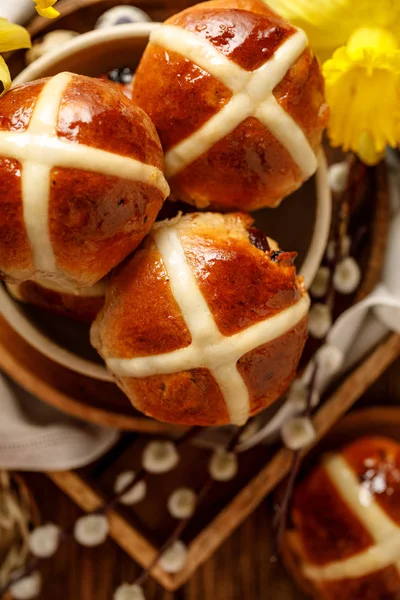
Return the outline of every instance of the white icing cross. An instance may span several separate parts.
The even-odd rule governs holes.
[[[109,358],[106,362],[110,370],[119,376],[140,378],[198,368],[208,368],[220,387],[232,423],[239,425],[245,423],[249,416],[250,402],[248,389],[236,366],[238,360],[245,354],[281,335],[295,326],[307,313],[309,306],[309,299],[306,294],[296,303],[283,311],[232,336],[225,336],[219,331],[212,314],[187,261],[178,235],[172,225],[163,227],[154,231],[154,239],[168,274],[171,290],[192,337],[191,346],[167,353],[129,359]]]
[[[299,29],[285,41],[275,52],[272,57],[256,70],[251,72],[247,71],[221,53],[212,43],[191,32],[175,25],[163,25],[151,32],[150,41],[168,51],[177,53],[187,58],[220,81],[231,90],[233,95],[228,103],[195,132],[169,150],[165,158],[165,170],[167,176],[174,176],[206,152],[217,142],[229,134],[246,119],[251,116],[256,117],[267,128],[286,149],[294,161],[302,171],[305,178],[310,177],[317,169],[317,159],[302,129],[280,105],[272,92],[308,45],[307,35]]]
[[[53,167],[80,169],[137,181],[153,185],[160,190],[165,198],[169,193],[169,188],[161,171],[154,167],[131,158],[81,144],[59,139],[56,132],[61,98],[72,77],[71,73],[61,73],[52,78],[46,83],[37,100],[27,130],[23,132],[12,132],[0,131],[0,156],[16,159],[22,163],[22,193],[23,213],[26,231],[32,250],[35,267],[42,272],[57,272],[56,262],[50,237],[48,213],[51,183],[50,176]]]
[[[341,497],[372,537],[376,544],[346,559],[331,562],[322,566],[305,565],[303,568],[305,576],[310,579],[321,581],[325,580],[329,581],[360,577],[364,576],[394,564],[400,574],[400,528],[379,505],[372,494],[358,480],[354,472],[344,457],[335,454],[328,457],[323,464],[325,470]]]

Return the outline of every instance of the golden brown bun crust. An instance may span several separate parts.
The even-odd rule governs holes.
[[[29,276],[33,268],[33,259],[30,244],[26,237],[21,194],[21,165],[18,161],[5,158],[0,158],[0,203],[1,207],[0,212],[0,278],[3,273],[13,273],[16,279],[24,279]]]
[[[140,248],[115,271],[107,288],[105,308],[96,323],[98,331],[101,354],[106,358],[113,356],[128,358],[170,352],[178,348],[188,346],[191,341],[191,336],[170,289],[167,273],[150,233]]]
[[[246,354],[238,362],[237,367],[251,393],[250,400],[250,407],[251,415],[254,415],[270,405],[285,392],[295,375],[307,337],[308,329],[308,318],[304,317],[299,323],[284,334]]]
[[[120,87],[114,86],[105,81],[82,76],[74,75],[71,82],[64,92],[60,106],[57,134],[62,139],[95,147],[113,153],[131,157],[147,164],[153,165],[162,171],[163,167],[163,157],[160,151],[160,143],[153,125],[147,115],[124,95]]]
[[[55,313],[81,321],[92,322],[100,311],[104,303],[104,295],[94,296],[83,295],[66,291],[60,291],[47,288],[33,281],[27,281],[15,286],[7,286],[11,294],[16,299],[33,305]]]
[[[143,412],[160,420],[170,422],[204,426],[229,423],[229,417],[224,400],[214,378],[208,370],[200,368],[174,374],[138,379],[126,378],[119,382],[127,395],[135,399],[135,407]],[[252,392],[250,400],[250,416],[255,415],[275,401],[279,395],[285,391],[294,376],[304,346],[298,340],[307,338],[307,319],[305,318],[294,328],[282,336],[244,355],[238,363],[238,368],[248,388]]]
[[[0,158],[0,196],[1,200],[0,221],[0,277],[3,273],[10,273],[14,272],[17,278],[24,278],[31,273],[33,266],[33,259],[29,242],[26,237],[21,196],[21,165],[18,161],[6,158]],[[37,98],[45,83],[43,79],[36,82],[18,86],[1,98],[0,103],[0,131],[22,132],[27,129]]]
[[[304,177],[286,149],[257,119],[250,117],[196,160],[170,179],[173,196],[199,206],[211,205],[227,209],[253,210],[264,206],[274,206],[284,197],[299,187]],[[228,103],[232,94],[226,86],[182,56],[150,43],[143,56],[134,80],[133,98],[151,117],[159,134],[165,151],[192,134]],[[295,30],[290,24],[271,11],[264,3],[252,0],[219,0],[194,6],[168,19],[166,23],[179,26],[208,40],[231,60],[247,70],[252,71],[260,67]],[[303,130],[314,151],[318,150],[328,114],[324,99],[323,81],[317,61],[307,48],[273,92],[277,100]]]
[[[360,552],[375,544],[374,539],[341,497],[325,470],[322,466],[317,466],[298,487],[295,493],[292,506],[292,518],[295,532],[290,532],[290,536],[295,535],[296,541],[291,550],[297,557],[298,562],[304,561],[317,565],[323,565],[332,561],[343,560]],[[399,524],[400,508],[400,445],[392,440],[378,437],[360,438],[342,450],[341,454],[357,476],[371,492],[375,500],[393,521]],[[398,600],[400,596],[400,576],[395,566],[389,566],[364,576],[351,579],[310,583],[314,587],[315,597],[325,600]]]
[[[99,280],[138,246],[151,227],[163,203],[163,195],[155,186],[121,178],[85,171],[83,163],[82,170],[54,167],[51,172],[49,212],[50,237],[60,278],[64,277],[80,287],[89,287]],[[98,79],[74,75],[63,93],[58,116],[57,136],[73,144],[82,144],[132,158],[163,170],[163,156],[158,136],[149,118],[124,95],[121,87]],[[7,194],[1,194],[0,227],[0,273],[12,280],[22,280],[28,277],[40,278],[41,274],[36,272],[23,220],[21,189],[21,167],[17,162],[0,158],[0,190],[7,189]],[[0,99],[0,130],[24,131],[27,127],[38,95],[48,79],[14,88]]]
[[[134,405],[137,409],[158,420],[167,422],[184,424],[190,426],[198,425],[205,426],[229,423],[230,419],[220,389],[208,369],[200,368],[168,375],[156,376],[140,379],[125,378],[118,381],[121,388],[131,399],[135,398]]]
[[[231,238],[227,244],[223,231],[188,229],[187,234],[183,233],[181,237],[187,259],[199,285],[201,291],[207,301],[219,329],[225,335],[232,335],[294,304],[301,296],[296,277],[295,268],[289,258],[289,265],[285,263],[285,252],[280,256],[278,264],[251,244],[246,237]]]
[[[221,215],[195,213],[172,220],[188,262],[220,332],[226,336],[235,334],[297,303],[304,291],[299,287],[291,255],[283,253],[275,260],[249,242],[248,231],[252,224],[251,216],[239,214]],[[104,358],[131,358],[172,352],[190,345],[191,336],[180,310],[172,293],[167,272],[153,238],[153,231],[166,226],[165,222],[156,225],[137,252],[115,271],[107,290],[105,305],[92,327],[92,343]],[[204,367],[167,375],[156,375],[144,378],[119,377],[118,383],[138,409],[159,420],[185,424],[213,425],[230,422],[223,397],[211,373]],[[307,317],[280,336],[244,355],[237,364],[249,391],[251,415],[257,413],[275,400],[282,393],[294,376],[307,334]]]
[[[47,80],[42,78],[42,79],[32,82],[16,86],[1,98],[0,105],[1,105],[0,120],[0,131],[6,131],[19,132],[26,131],[29,125],[33,110],[35,106],[37,99]]]
[[[329,562],[347,558],[370,546],[373,542],[372,537],[349,508],[338,492],[323,468],[319,465],[296,490],[292,510],[293,522],[302,540],[305,556],[313,563],[321,565]]]
[[[52,177],[53,184],[50,197],[50,229],[52,244],[57,257],[57,266],[73,276],[82,287],[88,287],[98,281],[138,246],[154,221],[163,201],[162,194],[152,186],[108,176],[78,170],[53,168]]]

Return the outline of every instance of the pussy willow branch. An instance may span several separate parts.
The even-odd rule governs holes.
[[[144,468],[141,468],[132,482],[128,484],[119,492],[113,495],[112,498],[96,509],[87,514],[102,514],[114,508],[123,495],[127,493],[148,475]],[[27,565],[24,570],[20,572],[17,576],[11,578],[6,585],[0,588],[0,599],[3,597],[13,584],[28,576],[38,568],[43,559],[34,558]],[[189,429],[176,440],[169,440],[178,448],[193,438],[197,436],[202,429],[201,427],[193,427]],[[75,523],[60,533],[59,546],[71,537]]]
[[[143,467],[137,472],[133,481],[127,484],[106,503],[100,508],[92,512],[95,513],[104,513],[110,510],[116,506],[122,497],[141,481],[145,479],[148,473]],[[203,428],[196,426],[189,429],[176,440],[168,440],[173,442],[177,449],[178,448],[198,435]]]
[[[350,215],[350,207],[355,199],[358,195],[362,180],[361,175],[363,171],[360,167],[359,162],[354,155],[350,160],[350,166],[347,184],[345,189],[340,196],[334,211],[335,218],[332,230],[333,234],[331,239],[334,243],[334,257],[330,264],[330,273],[328,285],[328,290],[325,302],[332,313],[334,307],[336,294],[333,282],[334,270],[344,257],[343,254],[343,242],[347,234],[348,230]],[[327,341],[324,338],[323,342]]]
[[[152,562],[142,572],[133,583],[137,585],[142,585],[150,575],[151,571],[159,561],[164,552],[176,541],[180,538],[192,520],[195,514],[195,512],[191,516],[185,519],[181,520],[177,526],[160,548]],[[195,506],[195,511],[198,509],[209,492],[214,482],[209,475],[198,493]]]
[[[286,527],[290,505],[301,462],[301,455],[300,451],[295,451],[293,454],[292,461],[289,474],[283,496],[280,506],[277,509],[276,515],[273,524],[273,528],[275,531],[274,552],[270,560],[277,561],[280,551],[281,544],[284,532]]]
[[[301,450],[293,451],[292,461],[289,475],[281,503],[277,511],[273,526],[275,530],[275,550],[273,558],[276,560],[279,554],[283,535],[287,524],[290,506],[296,481],[298,475],[301,462]],[[302,415],[309,418],[312,412],[312,401],[313,393],[315,389],[318,371],[318,363],[315,361],[310,381],[308,385],[307,392],[306,405]]]
[[[346,188],[340,196],[337,204],[334,208],[334,224],[332,229],[333,233],[331,239],[334,243],[334,257],[330,264],[328,288],[325,303],[332,313],[335,305],[336,293],[333,281],[334,270],[343,258],[343,241],[348,231],[351,209],[357,199],[365,173],[365,166],[352,156],[350,160],[350,168]],[[275,539],[275,559],[279,554],[283,535],[287,525],[292,498],[301,462],[301,450],[293,452],[290,472],[283,495],[282,500],[274,521]],[[301,415],[310,418],[312,413],[312,397],[316,389],[318,370],[318,362],[315,360],[310,381],[307,388],[307,394],[306,407]],[[321,341],[321,345],[327,342],[329,331]]]
[[[186,519],[182,520],[172,532],[166,541],[162,545],[154,559],[147,568],[142,571],[142,572],[134,582],[137,585],[142,585],[149,576],[151,571],[158,562],[163,554],[173,543],[179,539],[190,523],[195,516],[198,509],[214,484],[214,481],[209,475],[198,493],[195,506],[195,509],[192,515]],[[246,426],[237,428],[225,448],[226,452],[234,452],[238,444],[241,435]]]

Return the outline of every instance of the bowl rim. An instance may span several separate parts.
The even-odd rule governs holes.
[[[311,241],[304,261],[299,270],[299,275],[303,276],[306,289],[310,288],[323,258],[327,245],[331,225],[332,207],[332,196],[329,182],[327,157],[321,147],[317,157],[318,166],[314,176],[316,189],[316,213]]]
[[[12,298],[7,291],[5,285],[0,285],[0,312],[2,316],[13,329],[31,346],[48,358],[55,362],[76,372],[89,377],[103,381],[113,381],[113,378],[103,365],[81,357],[63,347],[42,332],[25,314],[21,304]]]
[[[7,322],[26,342],[52,361],[83,375],[103,381],[113,381],[113,377],[104,366],[87,359],[81,357],[59,345],[40,331],[26,315],[18,302],[11,298],[4,286],[0,285],[0,312]],[[80,35],[66,43],[58,51],[43,56],[24,69],[13,81],[13,85],[28,82],[41,77],[43,71],[53,67],[60,61],[72,55],[89,46],[117,40],[136,38],[148,38],[151,32],[161,24],[157,22],[139,22],[91,31]],[[310,287],[323,257],[328,239],[331,219],[331,191],[329,186],[327,161],[322,148],[318,154],[318,167],[314,178],[316,189],[316,212],[311,241],[304,261],[299,270],[299,274],[303,276],[306,288]]]
[[[65,43],[57,50],[47,54],[39,58],[29,65],[14,78],[13,82],[13,86],[29,82],[44,76],[40,72],[55,66],[59,61],[88,47],[94,45],[115,40],[139,38],[143,37],[147,39],[152,31],[162,24],[158,22],[139,22],[120,25],[108,28],[98,29],[81,34]]]

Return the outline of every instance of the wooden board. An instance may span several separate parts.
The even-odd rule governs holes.
[[[185,533],[183,538],[190,548],[187,566],[177,575],[166,574],[158,567],[153,568],[151,574],[167,589],[174,590],[184,584],[196,570],[279,483],[288,474],[293,454],[288,449],[260,446],[239,455],[239,474],[232,482],[221,484],[216,483]],[[182,451],[179,466],[167,476],[148,476],[148,494],[146,501],[133,507],[123,507],[110,513],[110,530],[112,538],[135,560],[144,567],[149,566],[157,553],[158,549],[171,533],[176,522],[167,514],[166,500],[171,491],[179,487],[188,486],[199,490],[205,477],[210,454],[208,450],[189,445]],[[149,441],[147,436],[129,434],[112,450],[95,464],[75,472],[53,472],[47,474],[58,486],[84,510],[89,512],[99,507],[105,498],[109,497],[116,477],[121,472],[128,469],[139,470],[142,447]],[[313,420],[317,435],[316,444],[400,354],[400,335],[391,335],[353,372],[323,404],[316,414]]]
[[[48,402],[72,414],[91,421],[123,429],[138,430],[153,434],[170,430],[169,426],[146,419],[134,411],[124,396],[111,384],[99,383],[56,366],[30,348],[0,319],[0,366],[26,388]],[[259,447],[241,455],[239,476],[231,484],[217,485],[185,534],[184,539],[189,544],[189,558],[186,568],[177,575],[168,575],[156,566],[151,573],[165,588],[173,590],[181,586],[288,473],[292,456],[287,449]],[[124,507],[112,512],[110,516],[111,536],[133,558],[143,566],[149,565],[163,541],[170,533],[173,522],[164,509],[166,496],[175,487],[183,485],[199,487],[199,474],[206,471],[209,455],[206,450],[191,447],[182,457],[178,470],[166,479],[152,483],[151,501],[146,501],[145,508],[138,506],[135,510]],[[123,470],[139,467],[141,449],[148,438],[143,435],[126,434],[115,448],[95,464],[73,473],[48,473],[50,479],[86,512],[97,508],[110,494],[116,475]],[[372,355],[349,376],[323,405],[315,416],[314,423],[320,439],[400,353],[400,336],[391,336],[374,351]],[[144,9],[156,20],[160,20],[190,4],[183,0],[175,3],[139,0],[130,1],[118,0],[59,0],[58,7],[62,14],[60,19],[51,22],[38,18],[31,23],[30,30],[34,37],[39,37],[50,30],[64,28],[83,32],[92,28],[96,20],[105,9],[117,4],[134,4]],[[374,224],[364,250],[364,281],[358,295],[365,296],[374,286],[380,274],[388,223],[388,199],[385,174],[383,166],[380,171],[381,183],[370,221]],[[23,52],[15,53],[12,59],[12,70],[15,75],[23,66]]]

